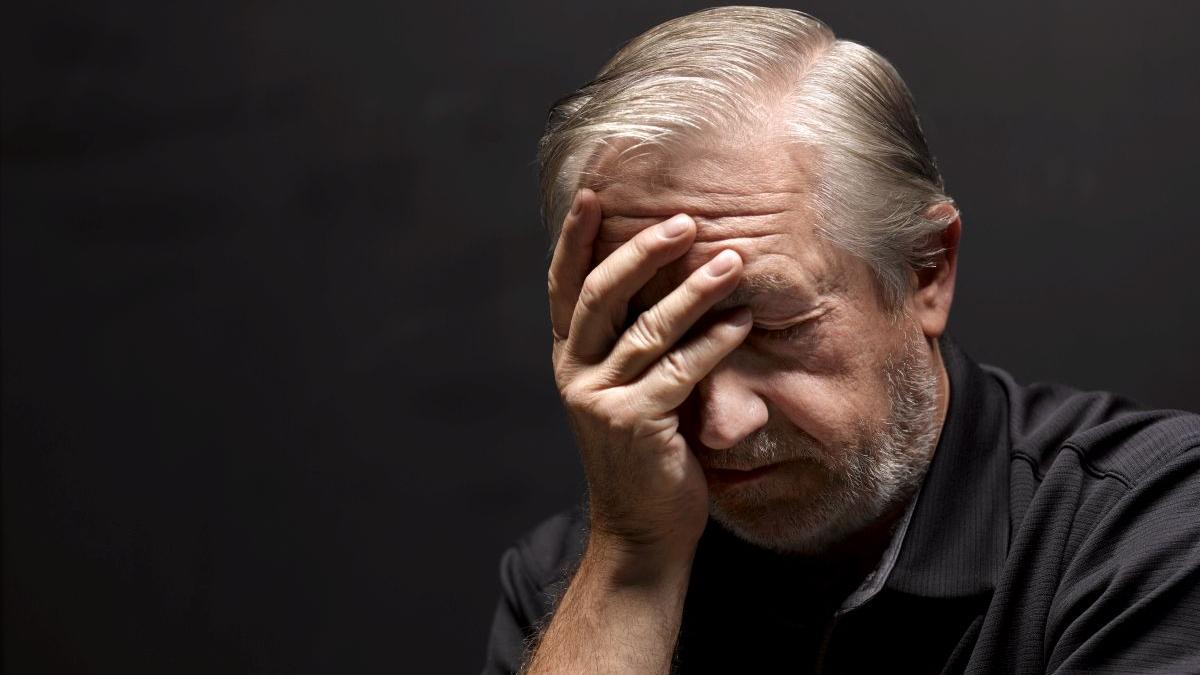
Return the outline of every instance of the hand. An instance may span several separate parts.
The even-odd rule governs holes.
[[[591,543],[634,561],[690,560],[708,517],[707,485],[700,464],[680,432],[677,408],[686,400],[698,382],[743,341],[751,328],[750,310],[741,307],[680,344],[676,344],[713,305],[731,293],[739,281],[743,263],[734,250],[724,250],[625,328],[629,300],[664,266],[688,251],[696,234],[694,220],[682,214],[642,231],[589,272],[601,217],[598,199],[591,190],[580,190],[566,219],[550,266],[548,283],[554,340],[553,361],[557,385],[580,446],[590,497]]]

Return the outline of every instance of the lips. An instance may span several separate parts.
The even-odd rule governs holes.
[[[764,466],[745,470],[732,469],[704,468],[704,472],[710,484],[723,487],[746,483],[755,480],[768,474],[778,468],[778,464],[772,464]]]

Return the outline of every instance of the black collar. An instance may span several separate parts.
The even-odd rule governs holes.
[[[1001,387],[948,338],[943,336],[939,342],[950,385],[950,399],[943,428],[897,559],[883,587],[908,594],[932,598],[954,598],[991,593],[1008,551],[1009,526],[1007,401]]]

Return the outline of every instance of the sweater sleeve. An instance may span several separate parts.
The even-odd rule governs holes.
[[[1045,646],[1047,672],[1058,674],[1077,673],[1200,673],[1200,448],[1193,447],[1158,466],[1131,486],[1089,535],[1069,564],[1051,607]]]
[[[510,675],[518,672],[523,664],[527,648],[532,645],[539,631],[550,615],[583,550],[585,518],[579,508],[555,516],[544,522],[503,553],[499,567],[500,595],[492,621],[483,675]]]
[[[540,590],[527,571],[516,546],[505,551],[500,560],[500,595],[493,617],[487,648],[487,654],[483,675],[511,675],[518,672],[523,662],[526,646],[535,634],[535,624],[541,613],[537,600]]]

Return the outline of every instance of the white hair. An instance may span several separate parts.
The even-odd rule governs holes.
[[[690,14],[658,25],[627,43],[601,70],[594,80],[553,105],[539,148],[543,218],[555,239],[575,191],[597,177],[595,164],[602,148],[621,147],[621,154],[652,148],[667,151],[712,135],[750,134],[775,120],[783,109],[788,138],[812,151],[812,205],[819,234],[870,264],[888,307],[898,308],[909,290],[914,270],[930,266],[941,251],[938,235],[959,215],[927,146],[907,85],[888,61],[864,45],[836,38],[828,26],[812,16],[793,10],[751,7],[719,7]]]

